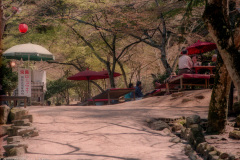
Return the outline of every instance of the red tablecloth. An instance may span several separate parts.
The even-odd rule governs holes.
[[[184,76],[182,78],[188,79],[189,77],[189,79],[193,78],[202,79],[210,79],[210,75],[202,74],[183,74],[178,76]]]
[[[194,67],[196,74],[198,71],[198,70],[202,69],[209,70],[211,74],[213,74],[212,70],[217,66],[196,66]]]

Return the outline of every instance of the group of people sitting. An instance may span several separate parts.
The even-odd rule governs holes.
[[[143,99],[141,98],[145,97],[150,94],[154,92],[159,89],[159,88],[161,85],[161,84],[158,80],[154,80],[154,85],[155,89],[154,90],[150,92],[145,94],[145,96],[142,92],[142,86],[141,81],[137,81],[136,86],[134,87],[133,84],[134,83],[130,83],[128,87],[131,88],[136,88],[135,89],[135,96],[136,100]],[[124,96],[124,97],[126,101],[130,101],[134,96],[132,92],[129,93]]]
[[[185,73],[187,73],[191,74],[195,73],[194,67],[197,66],[201,66],[202,64],[202,62],[198,61],[198,59],[196,55],[193,55],[192,58],[188,55],[188,51],[187,50],[183,50],[182,52],[182,56],[179,58],[179,62],[178,66],[179,68],[178,75]],[[217,54],[214,54],[212,57],[212,62],[210,63],[208,63],[208,65],[215,66],[216,64],[217,58]]]
[[[129,88],[135,88],[135,97],[137,99],[142,99],[144,96],[142,92],[142,90],[141,81],[137,81],[136,86],[134,87],[133,83],[130,83],[128,87]],[[132,92],[129,93],[124,96],[124,97],[126,101],[130,101],[134,96]]]
[[[178,75],[185,74],[183,73],[194,74],[195,72],[194,66],[201,66],[202,64],[202,62],[198,61],[198,59],[197,55],[194,55],[190,57],[187,50],[183,50],[182,52],[182,56],[179,59],[178,67],[179,67]],[[129,84],[128,88],[135,88],[135,96],[136,99],[141,99],[147,95],[148,94],[150,94],[155,91],[158,90],[161,84],[158,80],[155,80],[154,82],[155,90],[146,94],[146,95],[143,95],[142,90],[141,81],[137,81],[136,86],[134,87],[132,82]],[[217,57],[217,53],[212,56],[212,62],[207,64],[207,65],[216,66]],[[124,97],[126,101],[130,101],[134,96],[132,92],[129,93],[124,96]],[[174,72],[164,81],[169,81],[167,80],[177,76],[175,72]]]

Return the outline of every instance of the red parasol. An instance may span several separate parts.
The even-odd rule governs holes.
[[[107,77],[105,78],[109,78],[108,71],[103,69],[103,71],[102,71],[97,72],[103,75]],[[122,75],[121,74],[116,72],[114,72],[113,77],[117,77]],[[104,77],[105,87],[106,90],[106,82]]]
[[[88,70],[87,68],[87,70],[80,72],[72,76],[67,78],[69,80],[93,80],[102,79],[106,78],[106,76],[94,71]]]
[[[91,80],[104,79],[108,77],[101,74],[97,73],[99,72],[92,71],[87,69],[87,70],[80,72],[72,76],[67,78],[69,80],[87,80],[88,82],[88,94],[89,92],[89,81]]]
[[[108,71],[103,69],[103,71],[99,71],[98,73],[103,75],[107,77],[105,78],[109,78]],[[122,75],[121,74],[116,72],[115,71],[113,77],[117,77]]]
[[[215,43],[207,42],[202,42],[198,40],[199,41],[186,48],[188,50],[188,54],[198,54],[207,52],[211,51],[215,49],[217,49],[217,47]]]

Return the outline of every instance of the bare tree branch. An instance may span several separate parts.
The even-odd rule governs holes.
[[[117,58],[117,62],[124,53],[125,51],[126,50],[130,47],[141,42],[141,40],[134,42],[130,44],[125,47],[124,48],[121,52]]]
[[[72,26],[67,25],[68,27],[72,29],[73,32],[77,35],[78,35],[79,38],[83,40],[85,44],[87,44],[88,47],[92,50],[94,54],[102,63],[106,64],[108,62],[106,61],[97,54],[94,48],[91,43],[89,43],[80,33],[79,35],[79,31],[78,33]]]

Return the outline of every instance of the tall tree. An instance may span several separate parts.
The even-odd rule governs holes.
[[[217,47],[219,51],[224,63],[235,86],[238,90],[238,98],[240,98],[240,64],[239,66],[240,58],[240,38],[239,40],[240,34],[240,24],[239,17],[238,19],[239,13],[237,9],[236,11],[236,0],[207,0],[205,11],[203,17],[206,24],[209,32],[217,45]],[[237,21],[233,24],[231,26],[231,20],[229,14],[230,4],[235,7],[231,7],[231,12],[236,12],[236,17]]]
[[[218,57],[215,76],[215,81],[211,97],[211,100],[209,105],[208,120],[208,126],[207,131],[210,133],[220,133],[224,132],[227,121],[228,105],[228,97],[230,89],[231,83],[231,79],[224,63],[220,55]]]
[[[239,61],[240,55],[238,50],[240,41],[239,40],[240,35],[239,30],[240,23],[240,18],[238,10],[236,8],[236,0],[207,0],[205,6],[205,10],[203,14],[203,19],[212,38],[217,45],[221,58],[219,56],[216,76],[210,104],[209,109],[208,122],[209,120],[208,132],[218,132],[220,133],[224,131],[227,118],[227,109],[228,105],[227,101],[230,89],[231,83],[231,79],[233,80],[235,85],[238,89],[238,93],[240,93],[239,83],[240,77],[239,67],[237,64]],[[188,12],[192,12],[192,7],[195,6],[202,5],[204,1],[203,0],[199,1],[194,0],[190,0],[188,4]]]
[[[169,62],[169,55],[166,49],[170,41],[175,41],[178,36],[178,32],[176,23],[172,24],[170,22],[172,17],[176,16],[176,15],[180,14],[184,7],[185,2],[180,2],[180,1],[172,3],[173,2],[162,1],[160,2],[156,0],[154,1],[128,1],[124,3],[116,4],[113,3],[111,6],[104,8],[106,13],[112,13],[106,16],[111,17],[112,21],[112,28],[108,28],[108,30],[114,30],[118,32],[123,32],[158,50],[162,64],[168,74],[172,73],[172,68]],[[105,28],[105,26],[100,26],[101,28]]]
[[[43,6],[35,10],[33,21],[38,21],[43,18],[46,21],[50,20],[55,20],[55,22],[62,22],[68,26],[76,36],[85,44],[82,45],[88,46],[94,56],[101,62],[105,65],[109,75],[110,79],[111,87],[115,89],[115,84],[113,75],[117,64],[119,65],[124,77],[126,87],[127,85],[127,81],[126,76],[123,65],[121,59],[130,51],[132,47],[141,42],[140,40],[131,40],[124,43],[122,39],[130,39],[112,28],[111,20],[105,15],[105,11],[100,11],[102,10],[98,8],[97,12],[91,12],[93,11],[85,8],[85,12],[81,10],[82,8],[78,6],[74,3],[69,3],[65,1],[60,0],[56,1],[48,0],[49,1],[39,2],[39,6]],[[68,9],[72,7],[72,10]],[[88,21],[84,21],[85,18]],[[78,25],[75,23],[78,22]]]
[[[159,50],[161,56],[161,60],[164,67],[169,75],[172,69],[169,63],[169,58],[167,53],[166,48],[171,36],[178,37],[176,32],[177,28],[175,24],[171,26],[166,23],[166,19],[174,16],[178,14],[183,10],[185,2],[168,3],[166,2],[158,3],[158,1],[141,1],[141,0],[137,2],[133,1],[117,2],[116,3],[112,2],[107,5],[104,3],[96,2],[95,12],[87,11],[85,12],[81,11],[77,11],[76,14],[69,15],[68,18],[77,22],[80,23],[98,28],[99,29],[114,33],[118,32],[126,34],[135,38],[140,41],[145,43]],[[100,21],[100,23],[93,23],[92,20],[96,15],[99,17],[104,17],[107,21]],[[86,19],[86,12],[90,18]]]
[[[108,53],[107,55],[98,51],[100,50],[95,48],[93,44],[82,35],[79,30],[76,29],[72,26],[70,26],[68,25],[77,36],[90,48],[92,52],[100,62],[101,62],[106,66],[110,80],[111,88],[115,88],[116,86],[114,80],[114,75],[115,69],[117,64],[119,64],[121,69],[124,76],[125,82],[126,87],[127,85],[126,77],[124,69],[120,60],[127,52],[129,48],[130,48],[141,41],[136,41],[126,45],[121,50],[117,48],[117,43],[119,38],[121,39],[120,33],[108,32],[107,33],[100,30],[99,28],[95,27],[94,27],[97,32],[99,33],[99,37],[103,42],[103,43],[105,46],[106,47],[104,51]],[[111,60],[108,58],[111,57]]]
[[[0,67],[2,63],[2,43],[3,29],[2,31],[3,25],[3,11],[2,0],[0,0]],[[1,83],[1,79],[0,81]]]

